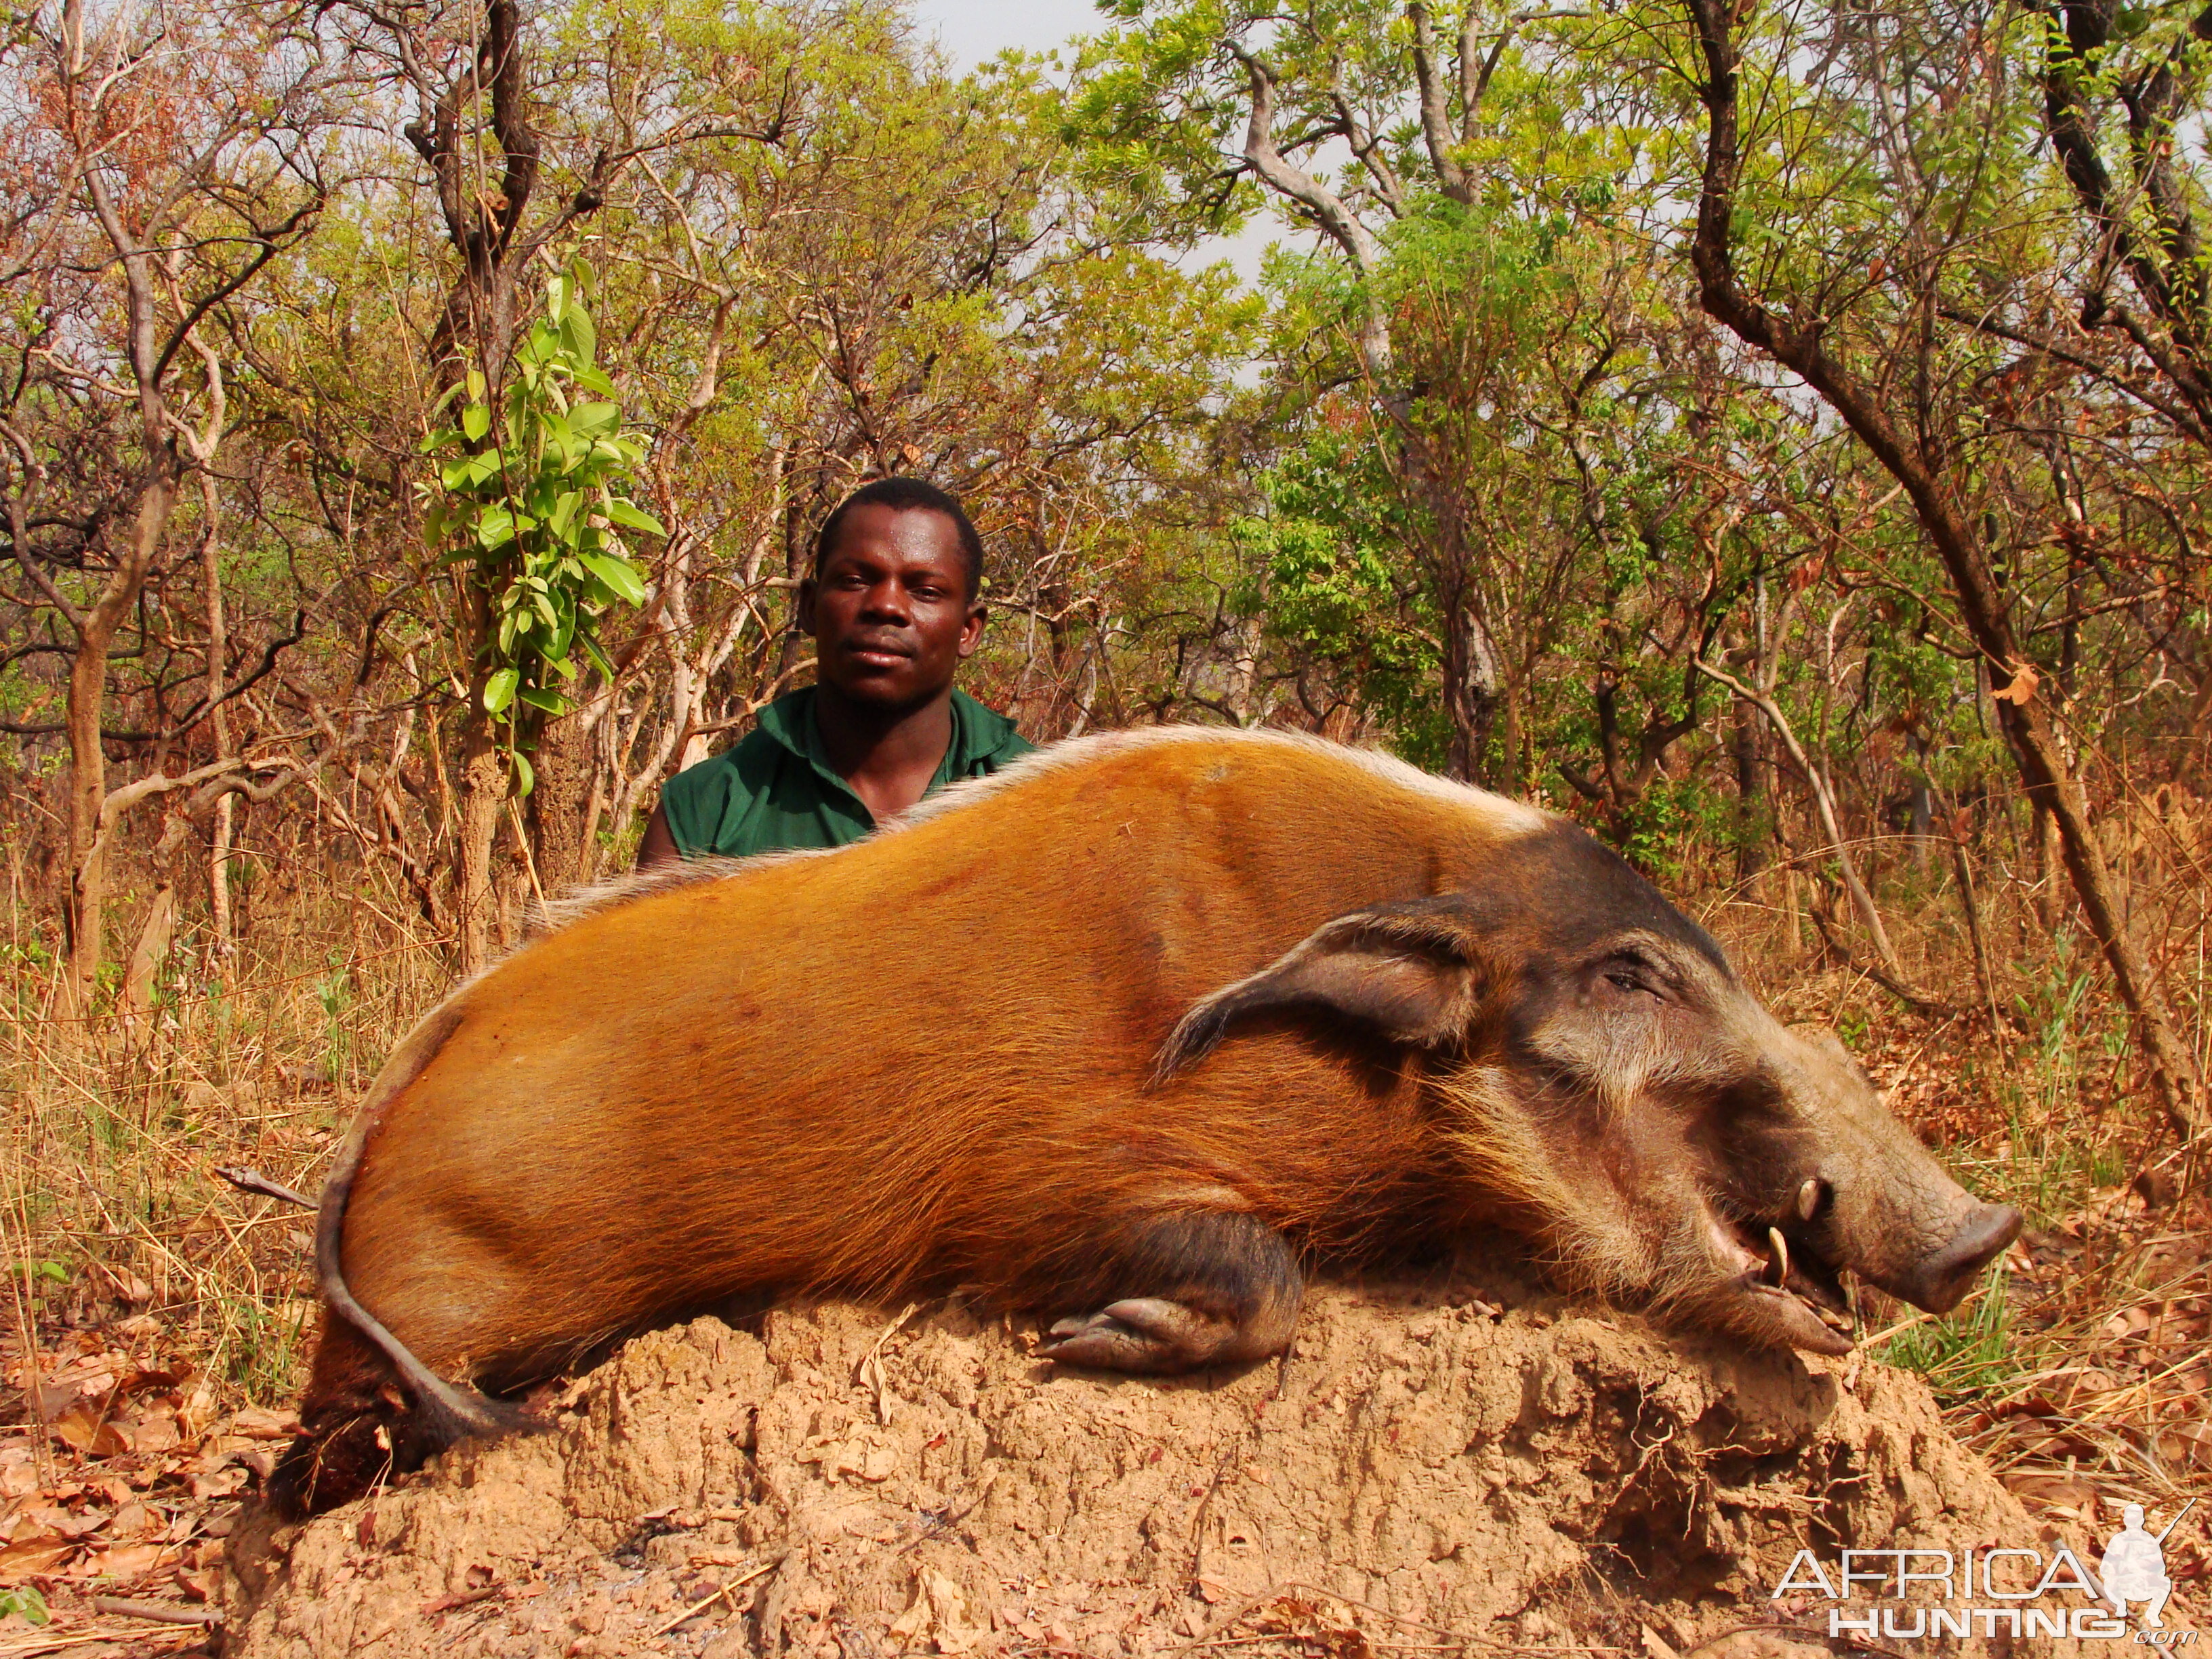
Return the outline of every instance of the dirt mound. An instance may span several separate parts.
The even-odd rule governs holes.
[[[658,1652],[875,1658],[906,1651],[1139,1654],[1221,1640],[1351,1656],[1478,1644],[1665,1653],[1733,1626],[1800,1613],[1826,1632],[1826,1602],[1768,1601],[1797,1549],[1843,1547],[2033,1543],[2039,1529],[1986,1470],[1954,1442],[1917,1382],[1885,1369],[1745,1353],[1539,1297],[1507,1314],[1468,1294],[1320,1285],[1310,1295],[1292,1356],[1239,1374],[1158,1381],[1060,1374],[1027,1356],[1034,1335],[937,1304],[887,1333],[884,1314],[839,1305],[769,1315],[757,1338],[710,1320],[641,1338],[559,1396],[550,1431],[458,1450],[417,1479],[288,1534],[249,1529],[239,1540],[228,1652],[250,1659]],[[1731,1638],[1725,1652],[1798,1650],[1769,1633]]]

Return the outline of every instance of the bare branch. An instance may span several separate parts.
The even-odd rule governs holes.
[[[1412,0],[1406,11],[1413,30],[1413,63],[1418,85],[1424,139],[1442,190],[1451,199],[1465,204],[1473,201],[1468,175],[1452,154],[1454,145],[1445,83],[1438,70],[1434,29],[1427,7],[1419,0]],[[1474,9],[1471,4],[1468,19],[1471,27]]]
[[[1380,258],[1379,243],[1344,200],[1308,173],[1291,163],[1278,149],[1273,132],[1277,79],[1263,58],[1231,40],[1225,48],[1245,67],[1252,99],[1243,154],[1253,172],[1267,187],[1305,211],[1344,252],[1363,280],[1372,276]],[[1359,343],[1363,361],[1378,380],[1385,377],[1391,356],[1387,331],[1379,313],[1370,304],[1362,320]]]

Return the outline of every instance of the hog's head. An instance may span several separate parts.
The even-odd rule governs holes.
[[[1443,1141],[1468,1185],[1542,1243],[1565,1277],[1732,1332],[1765,1346],[1848,1352],[1850,1309],[1842,1269],[1928,1311],[1948,1311],[2021,1228],[2018,1211],[1978,1201],[1960,1187],[1886,1107],[1864,1073],[1831,1035],[1781,1025],[1744,987],[1717,945],[1617,856],[1578,829],[1558,821],[1500,849],[1466,889],[1336,917],[1267,969],[1208,996],[1183,1018],[1159,1058],[1163,1078],[1210,1049],[1233,1022],[1265,1009],[1295,1009],[1429,1050]]]

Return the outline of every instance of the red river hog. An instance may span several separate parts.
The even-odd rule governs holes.
[[[1518,1231],[1563,1280],[1773,1346],[1848,1351],[1846,1270],[1925,1310],[1948,1310],[2021,1226],[2016,1211],[1978,1201],[1943,1173],[1833,1038],[1783,1028],[1746,988],[1717,945],[1616,855],[1567,820],[1364,753],[1290,734],[1165,727],[1073,740],[934,799],[872,838],[841,850],[686,866],[586,899],[572,919],[454,993],[401,1043],[372,1086],[322,1200],[316,1253],[325,1309],[301,1426],[273,1485],[293,1510],[325,1509],[456,1439],[518,1423],[509,1395],[651,1323],[730,1303],[829,1294],[873,1298],[970,1285],[1054,1319],[1044,1354],[1078,1365],[1155,1373],[1258,1358],[1288,1342],[1308,1261],[1446,1238],[1480,1223]]]

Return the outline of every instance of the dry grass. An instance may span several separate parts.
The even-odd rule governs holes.
[[[214,1164],[238,1163],[312,1194],[357,1095],[386,1050],[450,981],[444,951],[380,872],[270,848],[251,867],[252,924],[226,972],[214,973],[189,906],[150,1010],[82,1024],[56,1018],[52,927],[15,884],[0,947],[0,1069],[13,1107],[0,1127],[0,1265],[7,1267],[5,1371],[15,1390],[0,1437],[0,1532],[26,1501],[82,1513],[121,1479],[149,1512],[157,1574],[192,1571],[193,1515],[234,1491],[224,1467],[258,1468],[277,1413],[295,1397],[313,1312],[307,1218],[281,1204],[240,1194],[212,1175]],[[1951,1015],[1914,1014],[1824,947],[1804,912],[1811,884],[1772,872],[1749,891],[1712,890],[1699,910],[1784,1015],[1835,1025],[1863,1054],[1896,1104],[1980,1191],[2021,1203],[2033,1218],[2030,1237],[1959,1315],[1937,1322],[1869,1306],[1870,1321],[1901,1323],[1878,1356],[1925,1374],[1962,1433],[2053,1520],[2093,1528],[2128,1499],[2164,1514],[2212,1485],[2212,1432],[2203,1429],[2212,1250],[2201,1198],[2148,1210],[2128,1182],[2168,1146],[2148,1104],[2130,1097],[2125,1032],[2078,935],[2042,921],[2045,894],[1993,871],[1982,894],[2004,1022],[1992,1033],[1943,864],[1923,873],[1891,848],[1882,902],[1910,971],[1963,1009]],[[28,1388],[44,1388],[50,1418],[79,1377],[124,1437],[161,1417],[137,1462],[27,1431]],[[2191,1028],[2202,1042],[2204,933],[2202,887],[2173,881],[2157,929]],[[93,1529],[66,1554],[0,1560],[0,1583],[121,1571],[131,1540]],[[2168,1551],[2184,1577],[2205,1571],[2202,1509]]]
[[[300,1212],[238,1193],[210,1173],[216,1164],[245,1164],[312,1194],[356,1094],[386,1049],[448,983],[437,942],[408,921],[391,895],[333,880],[272,894],[272,908],[219,974],[188,931],[173,947],[154,1006],[142,1013],[83,1022],[56,1018],[58,973],[52,946],[19,904],[12,908],[0,994],[0,1073],[14,1105],[0,1131],[0,1246],[11,1267],[13,1314],[30,1297],[46,1317],[82,1323],[122,1303],[159,1321],[244,1401],[270,1404],[295,1387],[302,1329],[312,1311]]]

